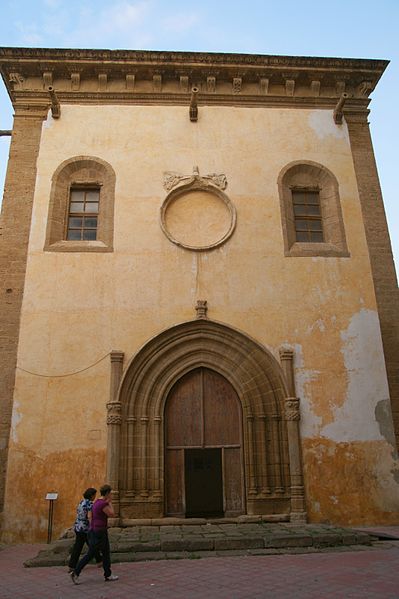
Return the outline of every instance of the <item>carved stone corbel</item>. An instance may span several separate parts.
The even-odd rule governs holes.
[[[42,73],[43,81],[43,87],[44,89],[48,89],[48,87],[53,85],[53,75],[52,71],[46,71]]]
[[[109,74],[101,72],[103,73],[98,73],[98,89],[100,92],[105,91],[106,91],[108,82],[108,75]]]
[[[126,89],[129,91],[133,91],[135,87],[135,74],[128,73],[125,77],[125,81]]]
[[[153,77],[153,91],[156,93],[160,93],[162,90],[162,75],[160,74],[154,74]]]
[[[233,80],[232,86],[232,90],[234,94],[238,94],[241,93],[242,85],[242,78],[240,77],[234,77]]]
[[[72,72],[71,75],[71,90],[74,91],[79,91],[80,87],[80,72]]]
[[[192,87],[189,111],[190,122],[196,122],[198,119],[198,109],[197,100],[199,89],[196,87]]]
[[[207,304],[207,300],[197,300],[196,306],[195,309],[197,314],[196,318],[199,319],[206,319],[207,317],[207,311],[208,309]]]
[[[56,119],[60,118],[61,114],[61,106],[54,89],[52,86],[49,86],[48,89],[51,101],[51,110],[52,116],[55,120]]]
[[[262,95],[266,95],[268,94],[269,86],[269,79],[267,78],[260,78],[259,83],[260,94]]]
[[[286,95],[291,97],[294,95],[295,85],[295,79],[286,79],[285,84]]]
[[[340,98],[334,110],[333,116],[335,124],[342,124],[343,120],[343,108],[346,101],[348,97],[348,93],[342,93]]]
[[[19,89],[23,89],[24,85],[25,79],[20,73],[16,72],[10,72],[9,75],[9,82],[14,90],[18,85]]]
[[[180,78],[180,91],[183,93],[188,93],[189,89],[189,80],[188,76],[184,75],[181,75]]]
[[[215,93],[216,89],[216,77],[212,76],[208,76],[207,79],[207,92],[210,93]]]

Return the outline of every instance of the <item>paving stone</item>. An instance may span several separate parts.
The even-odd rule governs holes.
[[[189,554],[190,559],[199,559],[204,558],[215,557],[215,551],[214,550],[210,551],[196,551]]]
[[[271,547],[279,548],[286,547],[296,547],[303,546],[307,547],[313,545],[313,540],[310,535],[306,536],[291,536],[285,535],[277,536],[279,535],[274,535],[270,537],[264,537],[264,548]]]
[[[193,538],[185,541],[185,549],[190,552],[203,551],[209,551],[214,549],[214,539],[199,538],[195,539]]]
[[[244,556],[248,554],[246,550],[242,550],[236,549],[238,550],[220,550],[216,551],[216,555],[219,557],[230,556]]]
[[[138,552],[148,552],[159,551],[161,545],[160,541],[155,541],[149,542],[144,543],[140,542],[123,543],[121,542],[111,547],[111,552],[123,553]]]
[[[155,552],[141,552],[126,554],[131,556],[131,559],[125,561],[146,561],[163,560],[167,558],[167,553],[160,551]],[[113,561],[116,561],[114,556],[111,556]]]
[[[231,550],[255,548],[259,548],[263,547],[263,539],[259,537],[251,537],[233,538],[229,537],[224,539],[215,539],[214,546],[216,551],[225,550]]]
[[[240,523],[246,523],[261,522],[262,520],[262,516],[242,515],[237,518],[237,521]]]
[[[165,540],[161,539],[161,551],[170,552],[180,551],[184,551],[186,547],[186,541],[182,539],[177,538],[175,539]]]
[[[66,564],[66,558],[59,555],[47,556],[38,556],[35,558],[25,561],[24,564],[25,567],[41,567],[58,566],[62,566]]]
[[[318,547],[329,546],[333,546],[342,544],[342,536],[337,534],[332,534],[321,533],[312,535],[313,539],[313,544]]]
[[[342,538],[342,543],[345,545],[355,545],[357,540],[357,538],[356,533],[352,532],[343,532],[341,536]]]
[[[85,569],[81,580],[82,586],[78,589],[72,585],[65,566],[41,568],[39,572],[21,566],[27,560],[41,548],[44,552],[49,547],[28,545],[6,547],[0,554],[3,569],[0,596],[5,599],[78,599],[95,599],[136,597],[142,599],[217,599],[262,599],[266,597],[286,599],[350,599],[398,598],[399,578],[399,543],[379,543],[371,546],[364,545],[355,547],[345,546],[317,548],[312,547],[274,548],[209,552],[161,552],[112,555],[113,572],[119,576],[119,582],[111,589],[102,582],[102,572],[91,566]],[[127,558],[134,563],[125,563]]]

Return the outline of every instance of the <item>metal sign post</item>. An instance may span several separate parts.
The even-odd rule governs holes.
[[[49,502],[48,526],[48,530],[47,541],[48,545],[51,541],[52,534],[53,520],[54,502],[58,497],[58,493],[51,492],[46,494],[46,498]]]

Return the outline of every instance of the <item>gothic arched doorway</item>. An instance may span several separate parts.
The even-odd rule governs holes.
[[[168,395],[165,410],[165,484],[166,514],[172,516],[204,517],[221,516],[236,516],[245,512],[244,502],[242,444],[242,417],[240,401],[234,388],[222,375],[208,368],[202,367],[188,372],[176,382]]]
[[[111,386],[115,391],[115,399],[107,404],[108,416],[107,474],[109,480],[115,490],[115,507],[122,520],[133,518],[159,518],[170,512],[187,513],[181,501],[179,506],[166,496],[166,478],[173,470],[165,461],[165,408],[167,400],[175,386],[188,374],[198,369],[206,369],[216,374],[217,380],[229,385],[238,397],[242,436],[239,445],[242,462],[240,502],[228,499],[235,494],[224,491],[222,508],[225,514],[241,510],[250,515],[270,515],[304,521],[304,503],[301,460],[300,456],[298,399],[294,397],[293,384],[292,366],[281,366],[269,350],[244,333],[224,324],[204,319],[198,319],[173,326],[151,339],[130,359],[117,390],[117,377],[111,378]],[[206,449],[200,444],[189,449]]]

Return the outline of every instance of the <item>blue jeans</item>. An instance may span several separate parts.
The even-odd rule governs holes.
[[[76,566],[79,560],[81,552],[85,543],[89,546],[88,538],[87,537],[87,533],[82,531],[75,531],[75,542],[72,548],[69,562],[68,564],[69,568],[74,569]],[[95,556],[96,563],[100,563],[102,560],[101,555],[97,552]]]
[[[108,536],[108,531],[106,530],[94,531],[89,531],[88,536],[89,550],[78,563],[75,569],[76,574],[78,577],[83,569],[98,552],[101,552],[103,561],[104,577],[108,578],[111,574],[110,548]]]

